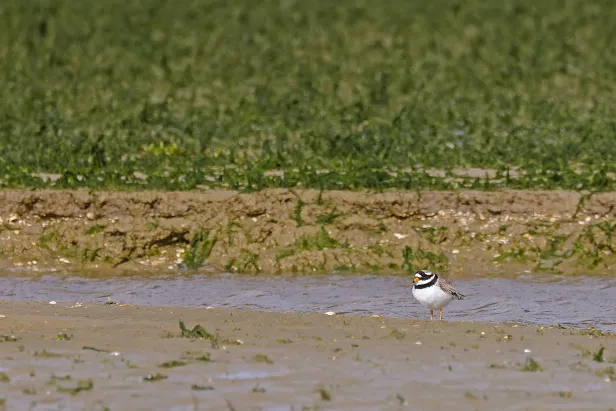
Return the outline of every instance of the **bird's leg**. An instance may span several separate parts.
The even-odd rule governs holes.
[[[443,311],[441,308],[439,311],[439,315],[441,322],[442,320],[443,315]]]
[[[431,321],[432,319],[433,321],[433,310],[430,310]]]

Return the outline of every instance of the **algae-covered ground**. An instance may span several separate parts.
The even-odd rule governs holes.
[[[146,274],[187,272],[234,272],[264,275],[279,274],[291,275],[333,272],[400,274],[428,268],[458,277],[491,276],[514,276],[521,273],[596,274],[613,274],[616,229],[615,195],[611,193],[582,194],[559,191],[421,191],[400,191],[384,193],[277,189],[243,194],[231,191],[183,192],[117,192],[77,190],[0,190],[0,267],[36,272],[63,271],[92,272],[97,276],[131,272]]]
[[[248,191],[274,187],[332,189],[380,189],[531,188],[606,191],[615,189],[615,94],[616,42],[612,41],[616,11],[611,0],[548,0],[464,1],[350,0],[346,1],[242,0],[116,0],[100,1],[36,0],[0,2],[0,185],[6,187],[62,187],[187,189],[210,187]],[[471,167],[491,170],[467,177],[454,171]]]

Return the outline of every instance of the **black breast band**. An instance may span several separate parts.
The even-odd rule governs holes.
[[[423,289],[435,285],[438,279],[437,275],[434,275],[432,279],[428,283],[422,284],[416,284],[413,286],[417,289]]]

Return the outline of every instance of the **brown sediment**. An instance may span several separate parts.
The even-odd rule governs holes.
[[[419,321],[412,319],[313,314],[255,312],[239,310],[123,306],[115,304],[49,303],[0,301],[0,321],[0,401],[8,409],[28,409],[33,403],[55,408],[148,410],[153,409],[239,410],[252,409],[392,409],[463,409],[492,410],[523,403],[527,408],[607,409],[614,404],[616,337],[593,329],[577,330],[556,327],[460,322]],[[200,325],[201,334],[181,336],[179,319],[189,331]]]
[[[598,274],[610,273],[613,260],[616,193],[586,194],[559,191],[431,192],[394,191],[381,193],[274,189],[245,195],[230,191],[184,192],[101,192],[81,190],[0,190],[0,266],[20,266],[39,271],[54,267],[83,270],[116,268],[108,272],[167,272],[183,262],[195,235],[200,232],[208,243],[204,250],[205,263],[201,270],[278,274],[310,273],[344,270],[393,274],[424,267],[448,271],[457,276],[512,273],[523,271]]]

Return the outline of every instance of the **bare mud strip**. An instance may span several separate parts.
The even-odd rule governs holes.
[[[0,409],[13,410],[235,410],[542,410],[612,410],[616,402],[616,336],[592,329],[579,330],[510,324],[497,325],[474,322],[423,321],[397,318],[314,314],[256,312],[232,309],[200,309],[110,304],[21,302],[1,301],[0,306]],[[182,333],[178,320],[182,320],[185,328]]]
[[[340,271],[394,274],[426,267],[449,272],[454,277],[494,275],[499,276],[543,272],[566,274],[613,274],[616,218],[616,193],[581,194],[574,192],[509,191],[487,192],[473,191],[451,192],[342,192],[294,191],[280,189],[247,194],[225,191],[189,192],[104,192],[45,190],[0,190],[0,268],[40,272],[62,270],[92,271],[97,275],[124,273],[162,273],[197,267],[202,271],[293,274]]]

